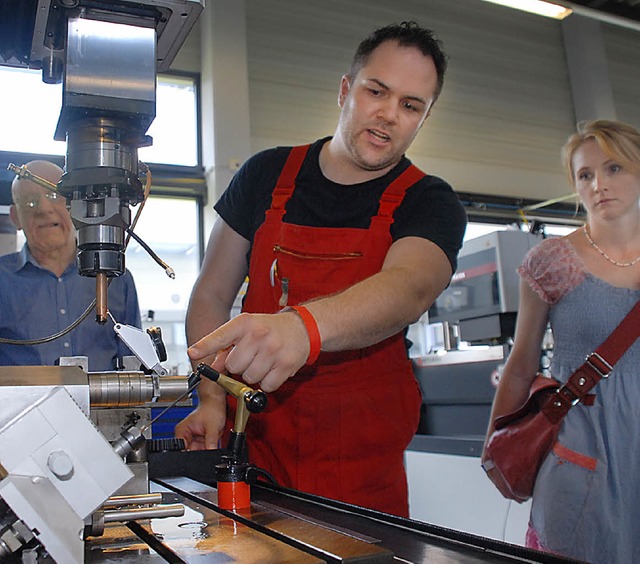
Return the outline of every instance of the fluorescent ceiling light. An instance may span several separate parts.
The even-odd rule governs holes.
[[[572,13],[572,9],[556,4],[540,0],[484,0],[486,1],[525,11],[552,18],[559,19],[563,19]]]

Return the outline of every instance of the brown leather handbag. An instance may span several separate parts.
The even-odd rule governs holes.
[[[487,442],[483,467],[487,471],[496,470],[489,475],[505,497],[523,502],[531,497],[539,468],[555,444],[562,420],[572,406],[580,402],[590,405],[594,397],[587,394],[603,379],[609,376],[615,364],[640,335],[640,302],[638,302],[606,340],[601,344],[571,376],[564,386],[554,379],[538,374],[534,380],[529,397],[523,406],[515,412],[496,418],[494,430]]]

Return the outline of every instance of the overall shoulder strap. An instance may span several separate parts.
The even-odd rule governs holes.
[[[276,184],[272,196],[272,201],[270,211],[279,211],[283,215],[285,206],[293,193],[295,186],[295,180],[310,147],[310,143],[309,145],[295,146],[291,150]]]
[[[407,169],[400,174],[395,180],[390,183],[383,193],[380,199],[380,203],[376,219],[380,218],[390,223],[393,221],[393,214],[402,201],[404,197],[406,190],[427,175],[414,165],[410,165]]]

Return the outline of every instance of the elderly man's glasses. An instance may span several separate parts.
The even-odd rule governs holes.
[[[42,197],[46,198],[48,200],[53,203],[58,203],[64,201],[64,197],[56,192],[52,191],[48,191],[43,194],[38,194],[23,198],[17,200],[16,204],[20,207],[25,209],[32,210],[36,208],[40,202]]]

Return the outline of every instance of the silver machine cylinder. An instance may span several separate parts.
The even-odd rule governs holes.
[[[164,376],[160,378],[151,376],[140,372],[132,372],[119,371],[115,372],[107,372],[89,373],[90,404],[92,408],[123,407],[140,406],[153,401],[160,396],[163,402],[172,402],[181,397],[188,390],[188,379],[183,376]]]
[[[107,292],[108,278],[119,276],[125,272],[126,231],[131,225],[131,208],[144,200],[144,192],[138,169],[138,148],[152,144],[146,132],[155,116],[156,68],[156,31],[152,22],[139,17],[127,22],[127,17],[120,16],[112,21],[102,12],[93,13],[92,9],[84,8],[68,17],[62,108],[55,135],[55,139],[67,141],[66,171],[57,188],[67,199],[72,219],[78,231],[78,266],[80,274],[96,278],[96,321],[105,324],[107,317]]]

